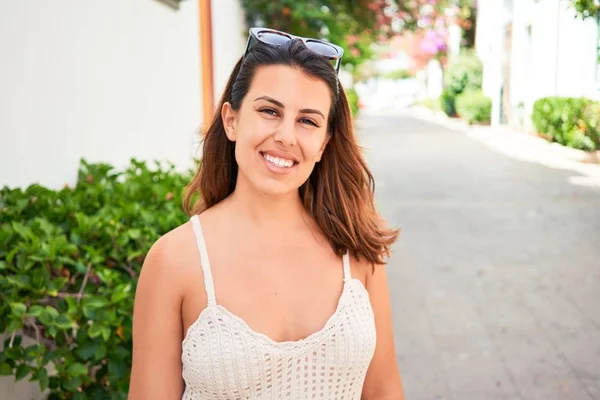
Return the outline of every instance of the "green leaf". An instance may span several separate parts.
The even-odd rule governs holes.
[[[69,313],[74,313],[78,308],[77,300],[75,298],[71,297],[67,297],[65,300],[67,304]]]
[[[126,298],[130,295],[131,288],[131,284],[123,284],[125,285],[120,285],[116,287],[111,297],[111,302],[115,303],[120,301]]]
[[[51,389],[55,389],[59,388],[60,384],[60,381],[58,377],[57,376],[53,376],[49,378],[49,383],[48,387]]]
[[[22,239],[27,239],[33,236],[31,229],[23,224],[16,221],[13,221],[12,225],[14,232],[15,232],[20,235]]]
[[[85,392],[76,392],[71,399],[72,400],[87,400],[88,398],[88,397]]]
[[[82,382],[81,378],[77,377],[72,377],[65,380],[64,380],[62,385],[65,390],[70,391],[77,391],[80,387],[82,383]]]
[[[50,284],[53,290],[55,291],[59,291],[67,284],[68,280],[68,278],[54,278],[52,282]],[[54,296],[56,295],[55,293]]]
[[[57,328],[54,326],[49,326],[47,330],[48,334],[53,338],[55,338],[58,332]]]
[[[95,296],[84,300],[84,307],[86,307],[92,309],[96,309],[106,307],[107,303],[104,299],[96,296]]]
[[[43,324],[47,326],[51,325],[52,323],[52,318],[49,312],[45,309],[43,309],[41,313],[38,317],[39,321]]]
[[[102,336],[106,342],[107,341],[109,340],[111,335],[111,331],[109,327],[107,326],[103,326],[102,329]]]
[[[139,257],[144,255],[144,252],[140,251],[135,251],[127,255],[127,261],[130,262],[135,259]]]
[[[67,373],[72,376],[76,376],[87,375],[88,373],[88,368],[84,365],[80,363],[74,363],[69,365],[67,369]]]
[[[6,261],[10,264],[12,264],[14,258],[20,249],[19,247],[15,247],[11,251],[10,250],[6,256]]]
[[[35,317],[39,317],[44,311],[44,307],[43,307],[39,305],[34,305],[30,307],[28,311],[28,314]]]
[[[66,329],[71,328],[73,323],[69,317],[63,314],[57,317],[54,322],[55,326],[61,329]]]
[[[49,306],[47,306],[46,305],[45,310],[53,321],[55,319],[59,316],[59,313],[57,309],[53,307]]]
[[[98,361],[102,360],[106,357],[107,353],[107,350],[104,344],[102,343],[100,343],[98,348],[95,354],[94,355],[94,360]]]
[[[13,371],[12,367],[7,363],[0,363],[0,376],[12,375]]]
[[[49,378],[47,372],[45,368],[40,368],[34,375],[31,380],[35,380],[39,381],[41,392],[45,391],[48,386],[49,380]]]
[[[23,315],[26,311],[27,308],[26,308],[25,304],[21,303],[12,303],[11,305],[12,311],[14,315],[19,316]]]
[[[91,359],[98,351],[100,346],[98,343],[94,342],[88,342],[79,347],[76,351],[76,354],[81,358],[86,361]]]
[[[103,326],[101,324],[97,323],[93,323],[90,327],[88,331],[88,333],[89,337],[93,339],[99,337],[102,333]]]
[[[38,357],[41,353],[42,355],[44,351],[44,349],[43,345],[34,344],[26,348],[24,356],[27,361],[31,361]]]
[[[4,350],[7,357],[8,358],[14,360],[18,360],[22,357],[23,353],[23,349],[20,347],[14,346],[14,344],[13,343],[13,347],[10,347]]]
[[[7,279],[9,283],[10,283],[18,288],[28,288],[31,284],[31,280],[29,276],[25,275],[17,275],[15,276],[8,276]]]
[[[18,381],[27,376],[31,370],[31,369],[28,365],[24,364],[20,364],[17,368],[15,378],[16,381]]]
[[[127,366],[124,360],[120,359],[110,359],[108,363],[108,367],[109,379],[114,380],[119,380],[125,377],[127,370]]]
[[[10,324],[8,326],[7,331],[8,333],[12,333],[23,327],[23,322],[20,320],[12,320]]]

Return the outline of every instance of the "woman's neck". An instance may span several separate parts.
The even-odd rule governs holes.
[[[292,227],[305,223],[306,214],[299,193],[295,190],[287,194],[279,196],[273,196],[262,193],[252,186],[250,182],[238,180],[236,187],[234,191],[229,197],[230,204],[238,212],[247,217],[250,222],[261,228],[269,229],[273,229],[277,232],[281,232],[283,227]]]

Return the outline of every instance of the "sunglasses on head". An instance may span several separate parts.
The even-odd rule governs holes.
[[[288,33],[271,29],[255,27],[249,29],[249,36],[244,56],[245,57],[251,48],[258,42],[274,46],[278,46],[286,43],[294,39],[298,39],[302,40],[306,47],[310,50],[324,57],[333,62],[336,73],[339,73],[341,63],[341,59],[344,51],[341,47],[320,39],[299,37]]]

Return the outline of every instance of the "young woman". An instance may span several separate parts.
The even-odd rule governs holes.
[[[138,283],[133,320],[133,363],[129,399],[404,399],[394,348],[389,297],[384,262],[399,231],[385,228],[374,207],[373,180],[354,136],[349,105],[337,77],[342,49],[329,43],[265,29],[252,28],[245,53],[232,72],[216,114],[204,138],[201,165],[186,194],[184,204],[192,218],[158,240],[147,255]],[[200,197],[196,204],[191,200],[197,193]]]

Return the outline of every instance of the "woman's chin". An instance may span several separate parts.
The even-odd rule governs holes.
[[[262,194],[271,197],[285,197],[297,193],[299,186],[294,185],[287,182],[283,182],[279,180],[268,179],[264,179],[259,182],[255,182],[255,186],[258,191]]]

